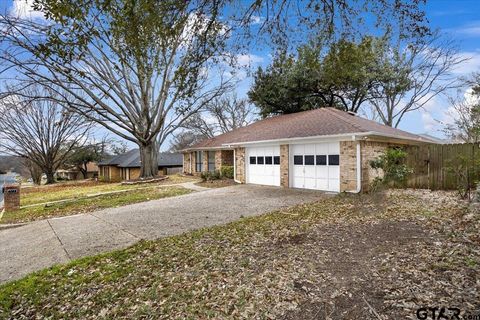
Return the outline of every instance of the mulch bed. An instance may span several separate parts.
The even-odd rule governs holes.
[[[148,179],[142,178],[123,181],[120,183],[123,185],[131,185],[142,184],[155,183],[163,181],[169,178],[168,176],[157,176],[159,177],[146,178]]]
[[[196,183],[196,185],[209,188],[219,188],[224,187],[231,186],[236,184],[234,180],[232,179],[220,179],[216,180],[213,180],[203,181]]]

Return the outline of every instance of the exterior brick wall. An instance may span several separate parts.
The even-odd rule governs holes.
[[[356,149],[357,141],[341,141],[340,144],[340,191],[343,192],[355,191],[357,187],[357,166]]]
[[[370,141],[361,141],[362,175],[362,191],[366,192],[369,190],[370,184],[375,178],[383,174],[371,168],[369,162],[376,158],[380,155],[389,147],[396,146],[401,146],[396,144],[386,142]]]
[[[245,177],[245,148],[236,148],[235,151],[235,162],[236,166],[235,171],[235,179],[241,183],[245,183],[246,182]]]
[[[128,169],[129,171],[129,179],[131,180],[138,179],[140,176],[140,168],[130,168]]]
[[[17,184],[11,184],[9,185],[5,185],[4,188],[4,208],[6,212],[17,210],[20,208],[20,186]]]
[[[192,172],[192,167],[191,162],[193,158],[194,160],[194,155],[191,153],[183,153],[183,172],[187,174],[191,174]]]
[[[280,148],[280,186],[288,188],[289,186],[289,145],[281,145]]]
[[[356,174],[357,176],[356,167],[356,148],[357,142],[361,144],[361,192],[368,192],[371,182],[383,173],[378,172],[370,167],[370,161],[376,158],[384,152],[388,147],[397,146],[397,144],[375,141],[342,141],[340,144],[340,192],[349,191],[356,191]]]
[[[203,171],[208,171],[208,151],[203,151],[202,159],[203,163]]]
[[[215,150],[215,170],[220,170],[222,165],[222,152],[221,150],[217,150],[216,152]]]
[[[222,165],[233,166],[233,150],[223,150],[221,151]]]
[[[112,166],[110,166],[110,173],[109,180],[112,181],[121,181],[120,169],[116,167]]]

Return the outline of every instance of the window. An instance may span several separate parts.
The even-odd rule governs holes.
[[[273,163],[273,159],[272,156],[266,156],[265,159],[265,164],[267,165],[271,165]]]
[[[257,164],[262,165],[264,164],[264,157],[257,157]]]
[[[280,156],[275,156],[274,155],[273,160],[274,165],[280,165]]]
[[[294,155],[294,165],[303,165],[303,156],[299,155]]]
[[[305,160],[305,165],[314,165],[315,163],[314,164],[315,159],[314,155],[306,155],[304,156]]]
[[[196,168],[196,172],[202,172],[203,170],[203,162],[202,151],[196,151],[195,154],[195,160]]]
[[[208,151],[208,171],[211,172],[215,171],[215,152],[213,151]]]
[[[328,164],[331,165],[339,165],[339,155],[329,155],[328,158]]]
[[[256,157],[250,157],[249,159],[249,163],[252,164],[256,164]]]
[[[316,158],[316,165],[326,165],[327,163],[327,156],[325,155],[317,155]]]

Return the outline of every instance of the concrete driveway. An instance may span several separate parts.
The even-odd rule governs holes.
[[[223,224],[236,220],[243,216],[252,216],[301,203],[318,200],[325,196],[323,192],[250,185],[237,185],[229,187],[196,192],[181,196],[157,200],[73,216],[37,221],[20,227],[0,230],[0,283],[20,278],[28,273],[78,258],[127,247],[142,239],[153,239],[182,233],[191,230],[214,225]]]

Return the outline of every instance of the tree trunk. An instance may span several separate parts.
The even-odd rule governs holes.
[[[141,164],[140,175],[140,179],[150,178],[158,176],[158,150],[157,145],[155,141],[152,141],[148,144],[139,145],[140,149]]]
[[[30,161],[26,161],[28,162],[28,168],[32,179],[34,184],[39,185],[41,184],[42,171],[37,165]]]
[[[87,164],[88,166],[88,163],[84,163],[83,166],[83,168],[80,168],[80,170],[83,176],[83,179],[87,179],[88,169]]]
[[[52,170],[48,170],[45,172],[46,176],[47,179],[46,184],[51,184],[55,183],[54,172]]]

